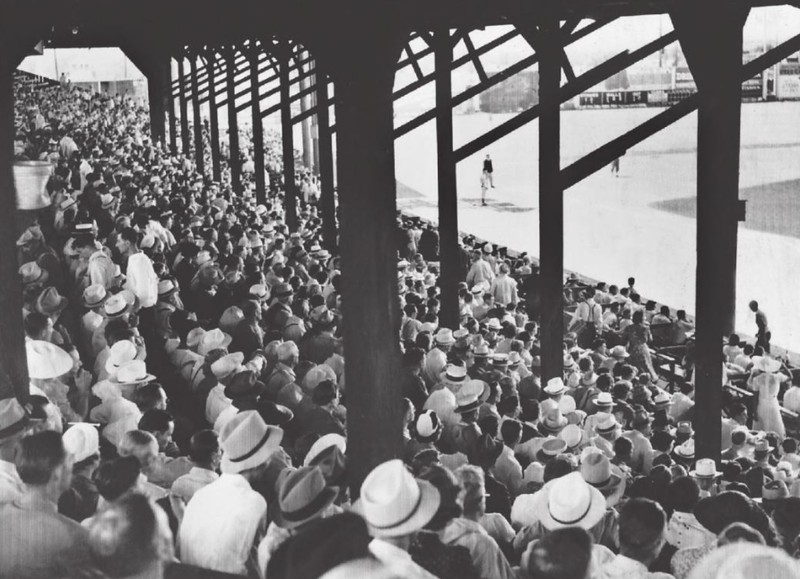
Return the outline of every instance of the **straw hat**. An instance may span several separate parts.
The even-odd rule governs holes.
[[[452,331],[448,328],[441,328],[435,335],[434,339],[437,344],[442,345],[451,345],[455,343],[455,339]]]
[[[490,318],[487,323],[487,329],[493,331],[498,331],[502,330],[502,325],[499,319],[497,318]]]
[[[600,451],[586,453],[581,462],[580,473],[584,480],[595,488],[599,490],[604,494],[610,493],[618,487],[623,481],[622,477],[613,471],[611,462],[607,456]]]
[[[48,287],[38,296],[36,303],[36,309],[41,313],[47,316],[56,316],[62,312],[67,307],[69,300],[65,297],[60,295],[57,289],[53,287]]]
[[[163,279],[158,282],[157,290],[158,292],[158,297],[162,299],[167,297],[173,294],[179,290],[177,286],[172,279]]]
[[[408,471],[401,460],[393,459],[379,465],[371,471],[362,484],[359,499],[354,507],[365,519],[373,537],[398,537],[408,535],[423,528],[435,516],[441,501],[439,491],[429,482],[415,479]]]
[[[610,413],[601,412],[596,414],[595,423],[594,427],[595,431],[601,434],[606,434],[614,431],[621,426],[614,415]]]
[[[462,382],[466,379],[467,375],[467,371],[465,365],[448,364],[444,373],[444,379],[451,382]]]
[[[346,439],[341,435],[337,433],[329,433],[316,440],[309,450],[304,459],[303,466],[307,466],[313,462],[315,458],[327,449],[334,446],[340,449],[343,454],[346,452]]]
[[[120,365],[113,380],[118,384],[137,384],[149,382],[155,380],[155,376],[147,372],[145,362],[141,360],[131,360]]]
[[[275,516],[275,523],[286,530],[298,527],[320,516],[335,500],[338,495],[339,489],[335,487],[328,487],[322,471],[318,466],[304,466],[288,474],[281,485],[278,495],[278,511]]]
[[[91,309],[97,308],[103,306],[107,296],[106,288],[101,284],[93,284],[84,289],[82,296],[83,304],[86,308]]]
[[[119,318],[129,312],[129,304],[122,293],[118,293],[107,298],[103,306],[104,312],[107,318],[112,319]]]
[[[106,372],[111,376],[115,375],[118,371],[120,366],[135,359],[138,353],[138,350],[135,344],[129,340],[120,340],[113,345],[110,349],[109,355],[105,367]]]
[[[220,445],[223,451],[221,469],[222,473],[236,474],[263,465],[270,456],[278,449],[283,436],[283,430],[275,426],[267,425],[257,411],[249,410],[240,412],[229,419],[222,428],[220,435]]]
[[[29,417],[26,411],[16,398],[0,399],[0,440],[8,438],[23,431],[30,421]]]
[[[48,277],[48,273],[39,266],[39,264],[34,261],[23,264],[18,270],[24,285],[29,285],[37,283],[43,283],[47,281]]]
[[[566,442],[568,450],[573,450],[578,448],[582,444],[586,442],[585,431],[575,424],[568,424],[557,436]]]
[[[562,377],[555,377],[548,380],[547,384],[544,389],[545,393],[551,396],[555,396],[561,394],[567,390],[567,388],[563,381]]]
[[[217,349],[227,349],[233,338],[218,328],[215,328],[204,333],[201,337],[198,344],[197,351],[201,356],[205,356],[211,351]]]
[[[72,454],[76,463],[80,462],[94,455],[99,455],[100,450],[99,445],[99,433],[96,427],[90,424],[80,422],[71,426],[62,436],[63,443],[66,450]]]
[[[561,438],[549,438],[544,441],[539,450],[536,457],[539,462],[544,463],[561,454],[567,451],[567,442]]]
[[[606,501],[601,492],[587,483],[579,472],[573,472],[548,482],[537,494],[538,498],[532,506],[537,518],[546,529],[550,531],[562,528],[575,526],[588,530],[592,528],[602,520],[606,510]]]
[[[28,371],[30,378],[37,379],[49,379],[56,378],[63,375],[72,370],[74,363],[73,358],[65,351],[61,348],[49,342],[40,340],[28,340],[26,343],[26,351]]]
[[[200,340],[205,333],[205,329],[198,327],[194,328],[188,332],[186,340],[187,347],[192,350],[196,350],[196,349],[200,342]]]
[[[555,435],[562,430],[568,423],[568,419],[564,417],[560,409],[556,407],[548,410],[540,423],[540,428]]]
[[[217,379],[217,380],[221,381],[234,375],[240,368],[244,360],[244,354],[241,352],[234,352],[221,357],[211,364],[210,370]]]
[[[415,422],[415,437],[419,442],[434,442],[438,434],[442,431],[443,427],[442,423],[434,410],[427,410],[419,414]]]

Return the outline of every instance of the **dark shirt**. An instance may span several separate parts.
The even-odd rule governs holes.
[[[234,330],[231,343],[229,349],[230,352],[241,351],[247,358],[255,351],[263,348],[263,333],[256,324],[248,320],[244,319],[239,322]]]
[[[99,493],[95,484],[86,476],[79,474],[73,476],[70,488],[59,498],[58,509],[59,513],[75,521],[80,522],[94,515],[97,508]]]
[[[491,173],[493,172],[493,163],[491,159],[484,159],[483,164],[483,170],[488,172]]]
[[[403,397],[408,398],[414,406],[417,412],[421,412],[428,397],[428,392],[424,381],[420,375],[408,369],[403,369],[403,373],[401,379]]]
[[[415,538],[409,549],[409,553],[415,563],[440,579],[478,579],[479,575],[473,564],[471,554],[466,547],[455,545],[444,545],[437,534],[429,531],[421,531]]]
[[[485,513],[499,513],[507,519],[510,519],[511,505],[511,500],[509,492],[504,484],[496,480],[491,473],[485,472],[485,483],[486,503]]]

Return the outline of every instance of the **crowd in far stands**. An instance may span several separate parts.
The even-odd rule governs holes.
[[[563,353],[563,375],[546,380],[540,377],[538,271],[532,260],[468,237],[461,241],[460,325],[455,329],[439,326],[438,235],[434,227],[410,216],[397,218],[398,286],[403,314],[397,337],[402,347],[403,453],[371,470],[354,498],[348,484],[346,367],[340,332],[339,259],[321,246],[314,179],[302,177],[298,229],[287,229],[279,172],[273,173],[268,203],[257,205],[249,179],[241,196],[232,194],[227,168],[220,183],[197,174],[191,161],[148,139],[148,112],[125,99],[59,86],[43,90],[17,89],[17,158],[52,160],[55,166],[48,188],[53,203],[17,240],[31,394],[28,400],[0,400],[0,577],[249,577],[273,579],[327,577],[600,579],[749,577],[792,578],[800,577],[800,452],[781,417],[780,399],[787,408],[800,403],[800,389],[764,343],[748,344],[733,335],[724,349],[726,375],[743,386],[725,400],[722,462],[695,457],[692,325],[684,313],[642,301],[631,278],[625,286],[587,285],[571,275],[564,285],[570,313]],[[651,347],[672,346],[684,366],[675,388],[661,377]]]

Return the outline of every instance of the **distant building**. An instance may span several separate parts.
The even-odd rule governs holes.
[[[538,71],[523,71],[508,79],[482,92],[479,101],[479,108],[480,112],[499,113],[517,112],[530,108],[539,103],[539,78]]]
[[[114,95],[129,96],[142,101],[147,100],[147,82],[145,77],[129,60],[119,48],[94,48],[90,49],[46,49],[42,55],[29,56],[25,58],[18,68],[23,71],[58,81],[63,74],[72,85]]]

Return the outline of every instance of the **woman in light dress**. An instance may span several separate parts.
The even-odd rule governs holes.
[[[754,423],[754,427],[759,430],[776,432],[782,440],[786,433],[784,423],[781,415],[778,397],[780,386],[788,377],[780,373],[782,363],[778,360],[764,356],[755,361],[749,382],[750,389],[758,393],[758,404]]]

